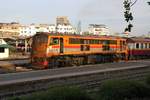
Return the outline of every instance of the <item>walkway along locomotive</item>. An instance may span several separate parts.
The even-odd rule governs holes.
[[[46,33],[37,33],[37,34],[33,36],[32,50],[31,54],[31,58],[32,64],[37,65],[36,67],[41,69],[58,67],[71,66],[77,65],[90,64],[106,62],[112,62],[118,60],[126,60],[128,56],[128,50],[126,42],[126,39],[120,37],[106,36],[91,36],[71,35]]]

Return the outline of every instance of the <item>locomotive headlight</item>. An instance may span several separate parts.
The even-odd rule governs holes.
[[[52,48],[52,46],[49,46],[50,51]]]
[[[52,52],[52,46],[49,46],[47,49],[47,53]]]

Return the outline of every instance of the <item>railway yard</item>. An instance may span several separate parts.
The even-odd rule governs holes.
[[[21,95],[26,94],[37,91],[45,90],[48,88],[52,87],[56,87],[66,85],[75,85],[88,90],[89,91],[96,91],[96,87],[98,87],[103,81],[111,79],[128,79],[139,80],[143,80],[144,77],[150,73],[150,60],[135,60],[126,62],[125,61],[119,62],[101,64],[89,65],[76,66],[72,67],[67,67],[55,69],[39,70],[26,70],[23,72],[7,73],[3,70],[0,71],[5,74],[0,74],[0,98],[6,98],[15,95]],[[1,66],[11,65],[15,65],[19,66],[23,65],[24,69],[25,65],[24,67],[25,64],[27,68],[28,69],[28,66],[29,60],[25,59],[27,60],[6,61],[1,61]]]
[[[31,100],[29,99],[38,100],[58,100],[57,97],[61,100],[77,100],[75,97],[79,98],[79,100],[149,100],[150,96],[150,33],[148,25],[149,14],[145,12],[150,11],[141,0],[124,0],[120,2],[105,2],[96,0],[92,1],[88,0],[80,0],[80,2],[54,2],[57,0],[53,0],[50,2],[46,1],[34,2],[19,2],[15,1],[16,2],[2,2],[2,15],[0,25],[0,100]],[[123,10],[124,20],[127,23],[122,23],[120,13]],[[56,16],[56,20],[47,20],[51,18]],[[132,6],[138,2],[137,8]],[[150,1],[144,1],[150,5]],[[50,13],[46,12],[46,9],[49,9]],[[61,15],[64,11],[66,15]],[[133,14],[136,14],[136,18],[134,18]],[[123,5],[123,9],[119,5]],[[71,17],[71,22],[68,17]],[[28,7],[24,6],[28,4]],[[100,14],[96,13],[100,11]],[[21,24],[22,20],[24,24]]]

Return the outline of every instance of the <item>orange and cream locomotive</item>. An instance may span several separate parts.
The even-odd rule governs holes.
[[[54,34],[48,33],[37,33],[34,37],[33,35],[32,51],[31,56],[32,64],[37,65],[39,68],[39,65],[41,69],[46,68],[60,67],[67,66],[79,65],[96,63],[107,62],[112,62],[115,60],[121,59],[123,60],[127,59],[128,52],[127,48],[126,39],[120,37],[106,36],[91,36],[71,35]]]

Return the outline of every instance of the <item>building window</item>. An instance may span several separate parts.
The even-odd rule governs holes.
[[[141,49],[145,48],[144,47],[144,44],[142,42],[141,44]]]
[[[4,51],[4,47],[0,47],[0,53],[4,53],[5,49]]]
[[[148,44],[146,42],[145,44],[145,48],[148,48]]]

